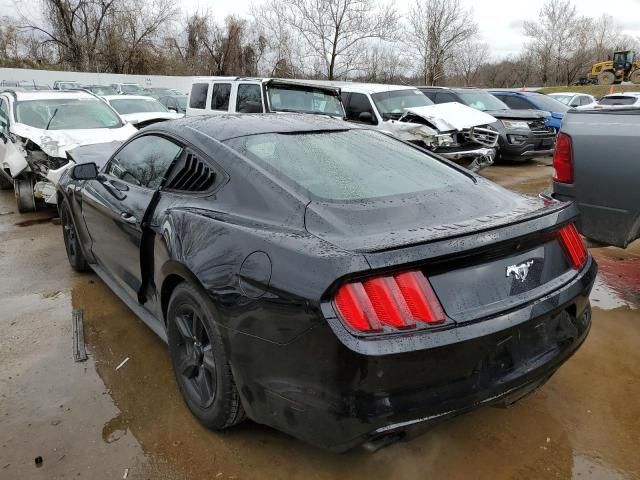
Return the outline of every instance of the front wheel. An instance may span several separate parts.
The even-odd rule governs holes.
[[[13,184],[17,207],[19,212],[22,213],[34,212],[36,209],[36,200],[34,194],[34,186],[32,177],[29,175],[16,178],[14,178]]]
[[[197,419],[206,427],[213,430],[222,430],[240,423],[246,416],[236,388],[230,364],[221,339],[220,334],[204,295],[194,287],[186,283],[180,283],[171,295],[167,312],[169,349],[176,379],[186,404]]]
[[[598,84],[603,85],[611,85],[615,83],[616,78],[613,72],[609,71],[604,71],[600,73],[599,73],[597,79],[598,77]]]
[[[62,205],[60,213],[62,227],[63,229],[63,238],[69,263],[74,270],[78,272],[87,272],[90,268],[82,250],[73,218],[71,214],[70,208],[66,200],[65,200]]]

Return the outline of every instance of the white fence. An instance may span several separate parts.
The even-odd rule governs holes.
[[[188,93],[190,89],[192,77],[188,76],[133,75],[114,74],[106,73],[74,72],[8,68],[0,68],[0,81],[25,81],[52,86],[54,81],[58,80],[77,81],[82,84],[93,84],[108,85],[114,83],[138,83],[145,87],[156,87],[175,88],[181,92]]]

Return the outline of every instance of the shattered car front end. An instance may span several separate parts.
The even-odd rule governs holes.
[[[420,145],[437,154],[454,161],[471,160],[467,167],[473,171],[477,171],[492,164],[495,156],[499,135],[497,131],[488,125],[496,121],[491,115],[476,110],[456,102],[409,108],[405,109],[405,113],[397,120],[392,120],[387,123],[393,134],[404,140]]]
[[[110,129],[68,130],[43,130],[18,123],[14,123],[10,130],[13,154],[5,159],[12,178],[16,178],[27,172],[31,172],[34,177],[33,185],[35,198],[44,200],[47,204],[56,204],[55,187],[63,173],[74,164],[68,157],[67,152],[79,146],[84,145],[109,142],[127,139],[137,131],[131,124],[125,124],[122,128]]]

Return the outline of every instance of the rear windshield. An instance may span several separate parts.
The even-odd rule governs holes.
[[[268,93],[271,111],[313,113],[344,117],[344,113],[341,102],[338,97],[327,92],[321,89],[281,86],[272,86],[268,88]]]
[[[393,196],[405,196],[415,193],[447,188],[460,183],[472,181],[466,176],[429,155],[377,131],[355,129],[342,131],[285,134],[270,133],[230,139],[227,144],[243,155],[260,163],[285,180],[303,189],[309,196],[331,201],[353,201]]]
[[[628,96],[611,96],[609,97],[605,97],[598,103],[601,105],[633,105],[639,98]]]
[[[93,98],[54,99],[23,101],[19,101],[16,106],[15,113],[16,121],[36,128],[54,130],[78,129],[113,128],[121,127],[122,123],[119,117],[103,101]]]
[[[124,98],[111,100],[109,102],[114,109],[121,115],[137,113],[156,112],[168,112],[167,108],[159,102],[151,98],[147,99],[131,99]]]
[[[135,94],[141,92],[143,90],[141,86],[137,84],[121,84],[120,87],[122,92],[126,93],[127,94]]]

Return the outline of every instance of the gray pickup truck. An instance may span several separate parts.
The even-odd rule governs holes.
[[[594,242],[626,248],[631,242],[640,237],[640,108],[623,108],[625,109],[572,110],[565,114],[561,129],[556,140],[556,149],[554,157],[554,167],[556,171],[553,183],[554,199],[575,201],[580,211],[579,229],[583,235]]]

